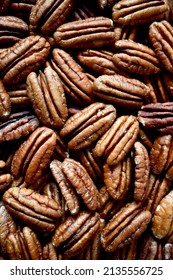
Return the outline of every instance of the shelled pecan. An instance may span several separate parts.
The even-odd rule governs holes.
[[[14,14],[18,17],[25,20],[28,24],[29,20],[29,16],[32,8],[36,3],[37,0],[12,0],[12,2],[9,8],[9,12],[10,14]]]
[[[118,106],[120,106],[123,108],[136,109],[141,108],[142,105],[146,103],[148,97],[150,92],[149,88],[145,84],[138,80],[134,78],[127,77],[123,75],[117,74],[116,73],[113,75],[102,75],[95,79],[93,83],[93,89],[94,95],[100,99],[101,100],[109,102]]]
[[[46,195],[42,195],[30,189],[24,188],[14,187],[9,189],[4,193],[3,197],[3,201],[8,211],[15,217],[19,220],[23,222],[30,227],[45,232],[50,232],[54,230],[56,221],[61,215],[61,209],[55,200],[50,198]]]
[[[10,98],[11,106],[13,109],[20,108],[25,108],[25,110],[30,106],[31,102],[27,94],[26,88],[26,84],[16,84],[18,85],[9,86],[11,85],[6,85],[6,90]]]
[[[0,160],[0,192],[5,191],[10,185],[13,180],[13,178],[11,174],[7,172],[9,171],[5,170],[3,169],[5,169],[5,165],[6,165],[4,161],[2,160]]]
[[[49,127],[53,128],[62,127],[66,119],[68,114],[66,100],[63,87],[60,79],[56,72],[48,65],[44,68],[44,72],[39,71],[38,77],[35,72],[31,72],[27,77],[26,83],[27,85],[27,94],[29,97],[33,106],[34,110],[41,122]]]
[[[3,120],[8,119],[10,115],[11,111],[11,104],[10,97],[6,90],[2,81],[0,79],[0,119]]]

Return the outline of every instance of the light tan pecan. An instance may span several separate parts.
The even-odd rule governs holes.
[[[136,109],[141,108],[141,106],[145,103],[148,98],[150,91],[149,87],[148,87],[142,82],[134,78],[127,77],[119,74],[115,74],[113,75],[102,75],[95,79],[93,83],[93,92],[95,96],[104,101],[109,102],[118,106],[120,106],[123,108]]]
[[[115,120],[116,116],[116,111],[115,107],[111,105],[98,102],[95,102],[72,116],[68,118],[66,122],[60,131],[60,136],[65,139],[69,139],[68,144],[69,149],[74,150],[79,150],[87,147],[90,145],[105,133]]]
[[[49,53],[50,47],[49,43],[42,36],[37,35],[35,36],[29,36],[21,40],[15,44],[11,47],[3,50],[0,54],[0,70],[1,74],[4,84],[16,84],[21,82],[26,79],[27,75],[31,72],[36,70],[39,66],[45,62],[47,58]]]
[[[115,53],[112,58],[112,60],[117,68],[119,68],[124,71],[126,71],[130,73],[135,73],[144,75],[148,75],[157,74],[161,72],[160,63],[156,56],[154,51],[152,49],[145,45],[140,43],[134,42],[133,40],[127,39],[123,39],[125,40],[119,40],[115,42]]]
[[[126,158],[115,165],[111,165],[105,164],[104,167],[104,182],[108,192],[113,199],[118,200],[123,199],[123,198],[127,193],[130,187],[131,182],[132,178],[132,165],[130,157],[126,157]]]
[[[142,24],[149,23],[153,21],[158,21],[164,19],[165,15],[168,10],[168,6],[166,5],[165,1],[161,0],[122,0],[114,4],[112,11],[112,18],[114,21],[119,23],[123,25],[137,25]]]
[[[28,139],[21,144],[18,149],[15,153],[12,162],[11,167],[11,171],[14,178],[19,178],[23,174],[26,184],[30,185],[34,183],[37,179],[41,177],[44,171],[48,166],[50,162],[50,157],[52,156],[54,148],[56,144],[56,135],[53,130],[43,126],[38,128],[30,135]]]
[[[0,79],[0,118],[1,120],[8,119],[11,112],[11,102],[10,97],[6,90],[2,81]]]
[[[162,133],[163,134],[172,134],[173,132],[173,102],[166,102],[162,103],[153,103],[145,105],[140,108],[142,109],[138,111],[138,119],[142,124],[144,126],[147,128],[151,128]]]
[[[53,35],[54,38],[58,46],[60,46],[64,48],[85,48],[83,49],[90,48],[100,48],[104,46],[113,44],[114,41],[113,22],[110,18],[104,17],[100,16],[102,17],[92,17],[81,20],[78,20],[71,22],[66,23],[57,28]]]
[[[60,78],[63,84],[64,90],[67,95],[70,96],[71,99],[80,104],[91,104],[93,101],[92,88],[92,84],[88,78],[86,74],[82,68],[73,58],[69,53],[61,49],[55,48],[54,48],[52,52],[53,58],[51,61],[51,64],[54,70],[56,71]]]
[[[42,123],[47,126],[53,128],[62,127],[66,119],[68,114],[66,100],[63,87],[60,79],[56,72],[48,65],[44,69],[43,73],[40,69],[38,77],[36,72],[31,72],[27,77],[26,83],[27,85],[27,93],[30,99],[36,114]]]
[[[76,189],[71,182],[67,177],[65,172],[64,172],[62,167],[62,163],[57,160],[53,160],[50,164],[50,168],[53,175],[60,189],[61,193],[65,200],[66,204],[66,206],[71,214],[72,215],[74,215],[78,213],[80,208],[80,202]]]
[[[159,239],[166,239],[166,241],[172,243],[173,241],[173,190],[171,190],[160,202],[155,211],[154,215],[152,219],[152,231],[155,237]]]
[[[137,137],[139,129],[139,124],[136,117],[132,115],[124,115],[122,116],[117,118],[113,125],[109,128],[105,134],[98,140],[95,147],[95,151],[97,155],[101,157],[102,155],[105,159],[107,164],[109,165],[113,165],[117,164],[122,160],[123,160],[132,147]]]
[[[129,244],[133,241],[137,239],[146,229],[151,219],[151,214],[149,211],[142,208],[141,203],[132,202],[127,204],[125,205],[127,206],[122,207],[119,212],[115,214],[111,220],[109,220],[109,221],[103,230],[101,236],[101,240],[103,248],[108,252],[112,252]]]
[[[46,195],[42,195],[31,189],[14,187],[9,189],[4,193],[3,197],[3,201],[9,213],[30,227],[44,232],[52,232],[55,228],[55,223],[57,219],[61,216],[61,209],[55,200],[50,198]]]
[[[173,46],[173,28],[171,24],[167,21],[164,20],[160,22],[154,22],[150,25],[149,30],[149,37],[155,52],[158,58],[162,64],[165,68],[166,69],[172,73],[173,73],[173,60],[172,56]]]
[[[97,212],[93,213],[86,211],[82,211],[76,216],[70,216],[56,229],[54,234],[52,238],[52,242],[55,247],[57,247],[61,246],[63,253],[63,254],[65,258],[69,258],[78,254],[85,248],[86,248],[91,239],[94,237],[100,226],[100,217],[98,213]]]
[[[137,201],[143,201],[145,200],[148,193],[148,185],[150,170],[150,162],[148,152],[144,145],[138,141],[134,143],[134,154],[133,158],[134,162],[134,200]]]
[[[50,0],[44,1],[46,0],[40,0],[32,7],[31,12],[29,17],[30,27],[29,25],[31,34],[34,33],[41,31],[41,33],[50,35],[49,34],[55,31],[57,27],[63,24],[74,7],[76,0]]]

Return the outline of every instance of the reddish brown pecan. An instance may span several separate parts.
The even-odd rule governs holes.
[[[66,119],[68,114],[66,100],[63,87],[60,79],[56,72],[48,65],[48,66],[44,68],[44,74],[41,70],[38,75],[34,72],[31,72],[27,77],[27,93],[30,99],[33,106],[34,110],[41,122],[51,128],[62,127]]]
[[[57,28],[58,29],[54,32],[53,36],[58,46],[60,46],[64,48],[85,48],[83,49],[90,48],[100,48],[107,45],[113,44],[114,41],[113,22],[110,18],[102,17],[91,17],[81,20],[74,21],[72,22],[66,23]]]

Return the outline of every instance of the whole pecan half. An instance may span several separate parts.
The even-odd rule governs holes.
[[[125,115],[116,119],[116,120],[113,124],[107,131],[97,142],[95,147],[95,151],[97,155],[101,157],[102,156],[106,159],[106,163],[109,165],[113,165],[117,164],[122,160],[123,160],[132,147],[137,137],[139,129],[139,124],[136,117],[132,115],[128,116],[129,115]]]
[[[168,242],[172,243],[173,239],[173,190],[172,190],[163,198],[162,199],[157,207],[152,219],[152,231],[155,237],[159,239],[161,239],[165,238],[167,241]]]
[[[72,116],[68,119],[60,131],[60,136],[69,140],[68,145],[69,149],[74,150],[79,150],[87,147],[96,140],[104,134],[112,124],[116,117],[116,109],[111,105],[104,104],[99,102],[95,102]]]
[[[103,248],[108,252],[112,252],[129,244],[133,241],[135,240],[144,232],[148,225],[151,219],[151,214],[149,211],[142,208],[140,203],[132,202],[127,204],[125,205],[127,206],[122,207],[119,212],[115,214],[111,220],[110,220],[104,228],[101,234],[101,240]]]
[[[172,134],[173,132],[173,102],[165,102],[163,103],[153,103],[145,105],[140,108],[142,109],[138,111],[138,119],[142,124],[144,126],[148,128],[152,128],[164,134]]]
[[[47,126],[53,128],[62,127],[66,119],[68,114],[66,100],[63,87],[60,79],[56,72],[48,65],[48,66],[44,68],[44,74],[40,69],[38,76],[35,72],[31,72],[27,77],[26,83],[27,85],[27,93],[30,99],[33,106],[35,112],[42,123]]]
[[[100,48],[107,45],[113,44],[114,41],[113,22],[110,18],[104,17],[100,16],[102,17],[92,17],[81,20],[77,20],[75,21],[66,23],[57,28],[53,35],[57,45],[62,47],[65,48],[85,48],[83,49],[90,48]]]
[[[0,143],[2,142],[9,141],[13,140],[18,139],[27,135],[34,131],[39,125],[39,121],[37,117],[32,113],[28,111],[24,111],[20,112],[11,114],[9,118],[5,121],[0,123]]]
[[[3,119],[8,119],[11,112],[11,102],[10,97],[6,90],[2,81],[0,79],[0,119],[5,120]]]
[[[39,66],[45,62],[48,56],[49,52],[50,46],[46,39],[38,35],[34,36],[29,36],[21,40],[15,44],[11,47],[3,50],[0,54],[0,69],[1,75],[3,79],[4,84],[16,84],[22,82],[27,76],[31,72],[36,70]]]
[[[11,170],[12,174],[15,178],[19,178],[23,174],[26,184],[30,185],[34,183],[37,179],[41,177],[44,171],[50,162],[50,158],[53,153],[56,143],[56,135],[53,130],[46,127],[39,127],[31,134],[27,140],[20,145],[18,149],[15,153],[11,165]]]
[[[94,80],[93,85],[93,91],[94,95],[100,99],[125,108],[133,109],[137,109],[141,107],[146,101],[150,92],[149,87],[148,88],[145,84],[138,80],[133,78],[129,78],[122,75],[116,74],[112,75],[104,75],[100,76]]]
[[[165,2],[166,1],[160,0],[122,0],[117,3],[116,2],[112,9],[112,18],[114,21],[119,23],[123,25],[137,25],[142,24],[149,23],[153,21],[158,21],[163,19],[168,9],[168,7]]]
[[[30,26],[30,30],[31,34],[34,33],[41,31],[42,34],[49,34],[55,31],[57,27],[63,24],[72,10],[73,10],[76,0],[46,0],[48,1],[42,0],[38,0],[36,4],[32,7],[31,12],[29,18]]]
[[[129,73],[134,73],[146,75],[157,74],[161,72],[160,65],[160,63],[156,56],[154,51],[152,49],[145,45],[140,43],[134,42],[133,40],[127,39],[123,39],[125,40],[119,40],[115,42],[115,49],[116,53],[113,55],[112,60],[117,68],[119,68],[124,71],[131,72]]]
[[[100,217],[98,213],[97,212],[93,213],[88,211],[82,211],[76,216],[70,216],[56,229],[54,234],[52,238],[52,242],[55,247],[60,247],[63,252],[64,258],[68,257],[69,258],[76,255],[81,252],[85,248],[86,248],[89,242],[94,236],[99,229],[100,225]]]
[[[51,64],[53,68],[58,74],[63,84],[63,85],[65,92],[71,99],[80,104],[91,104],[93,100],[92,89],[92,84],[88,78],[86,74],[82,68],[72,57],[69,53],[61,49],[55,48],[52,52],[53,58],[51,61]]]
[[[57,219],[61,216],[61,209],[55,200],[48,197],[49,196],[39,194],[33,190],[25,188],[12,187],[5,192],[3,196],[3,201],[7,209],[11,214],[22,222],[23,222],[30,227],[44,232],[49,232],[55,230],[55,223]]]
[[[150,25],[149,30],[149,37],[155,52],[158,58],[162,64],[165,68],[166,69],[172,73],[173,73],[173,60],[172,56],[173,46],[173,28],[171,24],[167,21],[164,20],[160,22],[154,22]]]

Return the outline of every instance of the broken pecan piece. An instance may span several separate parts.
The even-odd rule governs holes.
[[[116,109],[111,105],[104,104],[99,102],[95,102],[72,116],[68,119],[60,131],[60,136],[69,140],[68,145],[69,149],[74,150],[79,150],[87,147],[105,133],[115,120],[116,116]]]
[[[125,206],[121,208],[119,212],[115,214],[115,215],[107,224],[103,230],[101,235],[101,239],[102,245],[106,252],[112,252],[129,244],[135,240],[144,232],[148,225],[151,219],[151,213],[147,210],[143,209],[140,203],[132,202],[130,203],[129,203]]]
[[[19,178],[23,174],[25,181],[27,185],[31,185],[38,179],[41,177],[44,171],[48,166],[50,162],[50,157],[52,156],[56,143],[56,135],[53,130],[46,127],[39,127],[33,132],[25,142],[20,145],[18,149],[15,153],[11,165],[11,171],[14,178]]]
[[[43,124],[51,128],[62,127],[66,119],[68,114],[66,100],[63,87],[60,79],[56,72],[48,65],[48,66],[44,68],[44,74],[40,69],[38,76],[35,72],[31,72],[27,77],[26,83],[27,85],[27,93],[30,99],[33,106],[35,112],[38,117]]]
[[[55,223],[57,219],[61,216],[61,209],[55,200],[50,198],[46,195],[42,195],[30,189],[14,187],[12,187],[5,192],[3,196],[3,201],[6,207],[10,214],[11,214],[22,222],[23,222],[30,227],[36,229],[40,231],[47,232],[53,231],[55,228]]]
[[[62,47],[65,48],[85,48],[83,49],[90,48],[100,48],[104,46],[113,44],[114,41],[113,22],[110,18],[104,17],[100,16],[102,17],[92,17],[81,20],[78,20],[71,22],[66,23],[57,28],[53,35],[57,45]]]
[[[101,157],[102,155],[105,159],[107,164],[109,165],[113,165],[117,164],[122,160],[123,160],[132,147],[137,137],[139,129],[139,124],[136,117],[132,115],[128,116],[127,114],[116,119],[114,123],[107,131],[97,142],[95,147],[95,151],[97,155]]]

